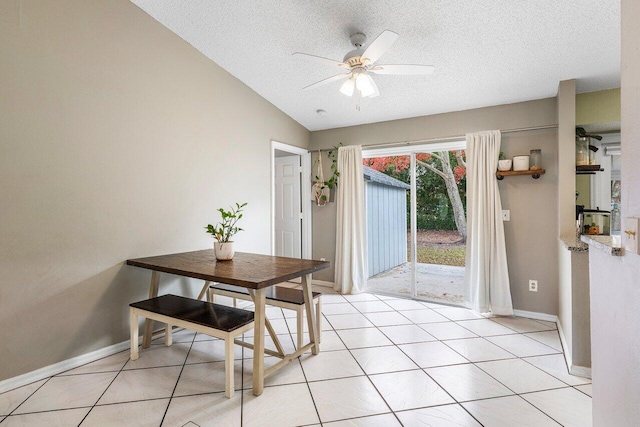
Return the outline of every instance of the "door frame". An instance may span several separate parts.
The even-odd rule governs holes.
[[[277,150],[300,156],[302,172],[301,173],[301,202],[302,216],[301,239],[301,255],[303,259],[311,259],[312,255],[312,232],[311,209],[311,154],[305,149],[273,140],[271,140],[271,176],[271,216],[270,220],[271,224],[271,254],[275,256],[275,201],[276,197],[275,178],[275,151]]]
[[[460,149],[466,150],[466,140],[452,140],[454,141],[427,143],[426,144],[397,146],[374,149],[362,150],[362,155],[363,159],[368,158],[396,156],[410,156],[410,225],[411,241],[409,242],[411,250],[411,283],[410,290],[412,299],[420,299],[417,295],[417,194],[416,173],[416,154],[440,151],[448,151]]]

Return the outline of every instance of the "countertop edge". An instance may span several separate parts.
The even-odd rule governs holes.
[[[589,248],[588,244],[582,241],[575,236],[560,236],[559,239],[565,248],[566,249],[572,252],[588,252]]]
[[[615,256],[622,256],[624,253],[620,242],[620,238],[616,236],[603,236],[581,235],[581,241],[602,251],[610,255]]]

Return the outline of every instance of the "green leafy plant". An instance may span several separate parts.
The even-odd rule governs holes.
[[[322,180],[319,175],[315,175],[316,187],[317,193],[316,197],[317,197],[316,203],[320,206],[324,205],[329,200],[324,190],[327,189],[331,190],[337,186],[340,174],[337,169],[337,150],[343,145],[341,141],[337,146],[327,152],[327,157],[331,162],[330,169],[332,173],[331,177],[327,180]],[[319,155],[314,164],[315,168],[321,160]]]
[[[330,167],[332,174],[329,180],[325,181],[325,185],[330,189],[332,189],[337,186],[338,180],[340,174],[337,169],[337,155],[338,149],[343,145],[341,141],[340,143],[327,153],[327,157],[332,161]]]
[[[236,224],[243,216],[242,212],[247,203],[241,203],[243,204],[236,203],[234,207],[227,211],[222,208],[217,209],[220,213],[223,220],[214,226],[209,223],[205,228],[207,233],[211,234],[218,242],[223,243],[229,242],[231,237],[239,232],[244,230],[236,226]]]
[[[506,160],[506,156],[505,158],[504,152],[500,151],[499,156],[499,160]]]

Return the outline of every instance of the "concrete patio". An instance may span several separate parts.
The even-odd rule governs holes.
[[[418,263],[416,281],[417,297],[430,301],[456,305],[462,305],[465,267],[449,266],[422,263]],[[369,278],[367,284],[367,292],[407,296],[411,296],[411,263],[408,262]]]

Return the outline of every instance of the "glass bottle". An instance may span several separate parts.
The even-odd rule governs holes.
[[[541,149],[532,149],[530,152],[530,170],[538,170],[542,169],[541,162]]]
[[[589,165],[589,138],[585,137],[576,137],[576,165],[579,166]]]

